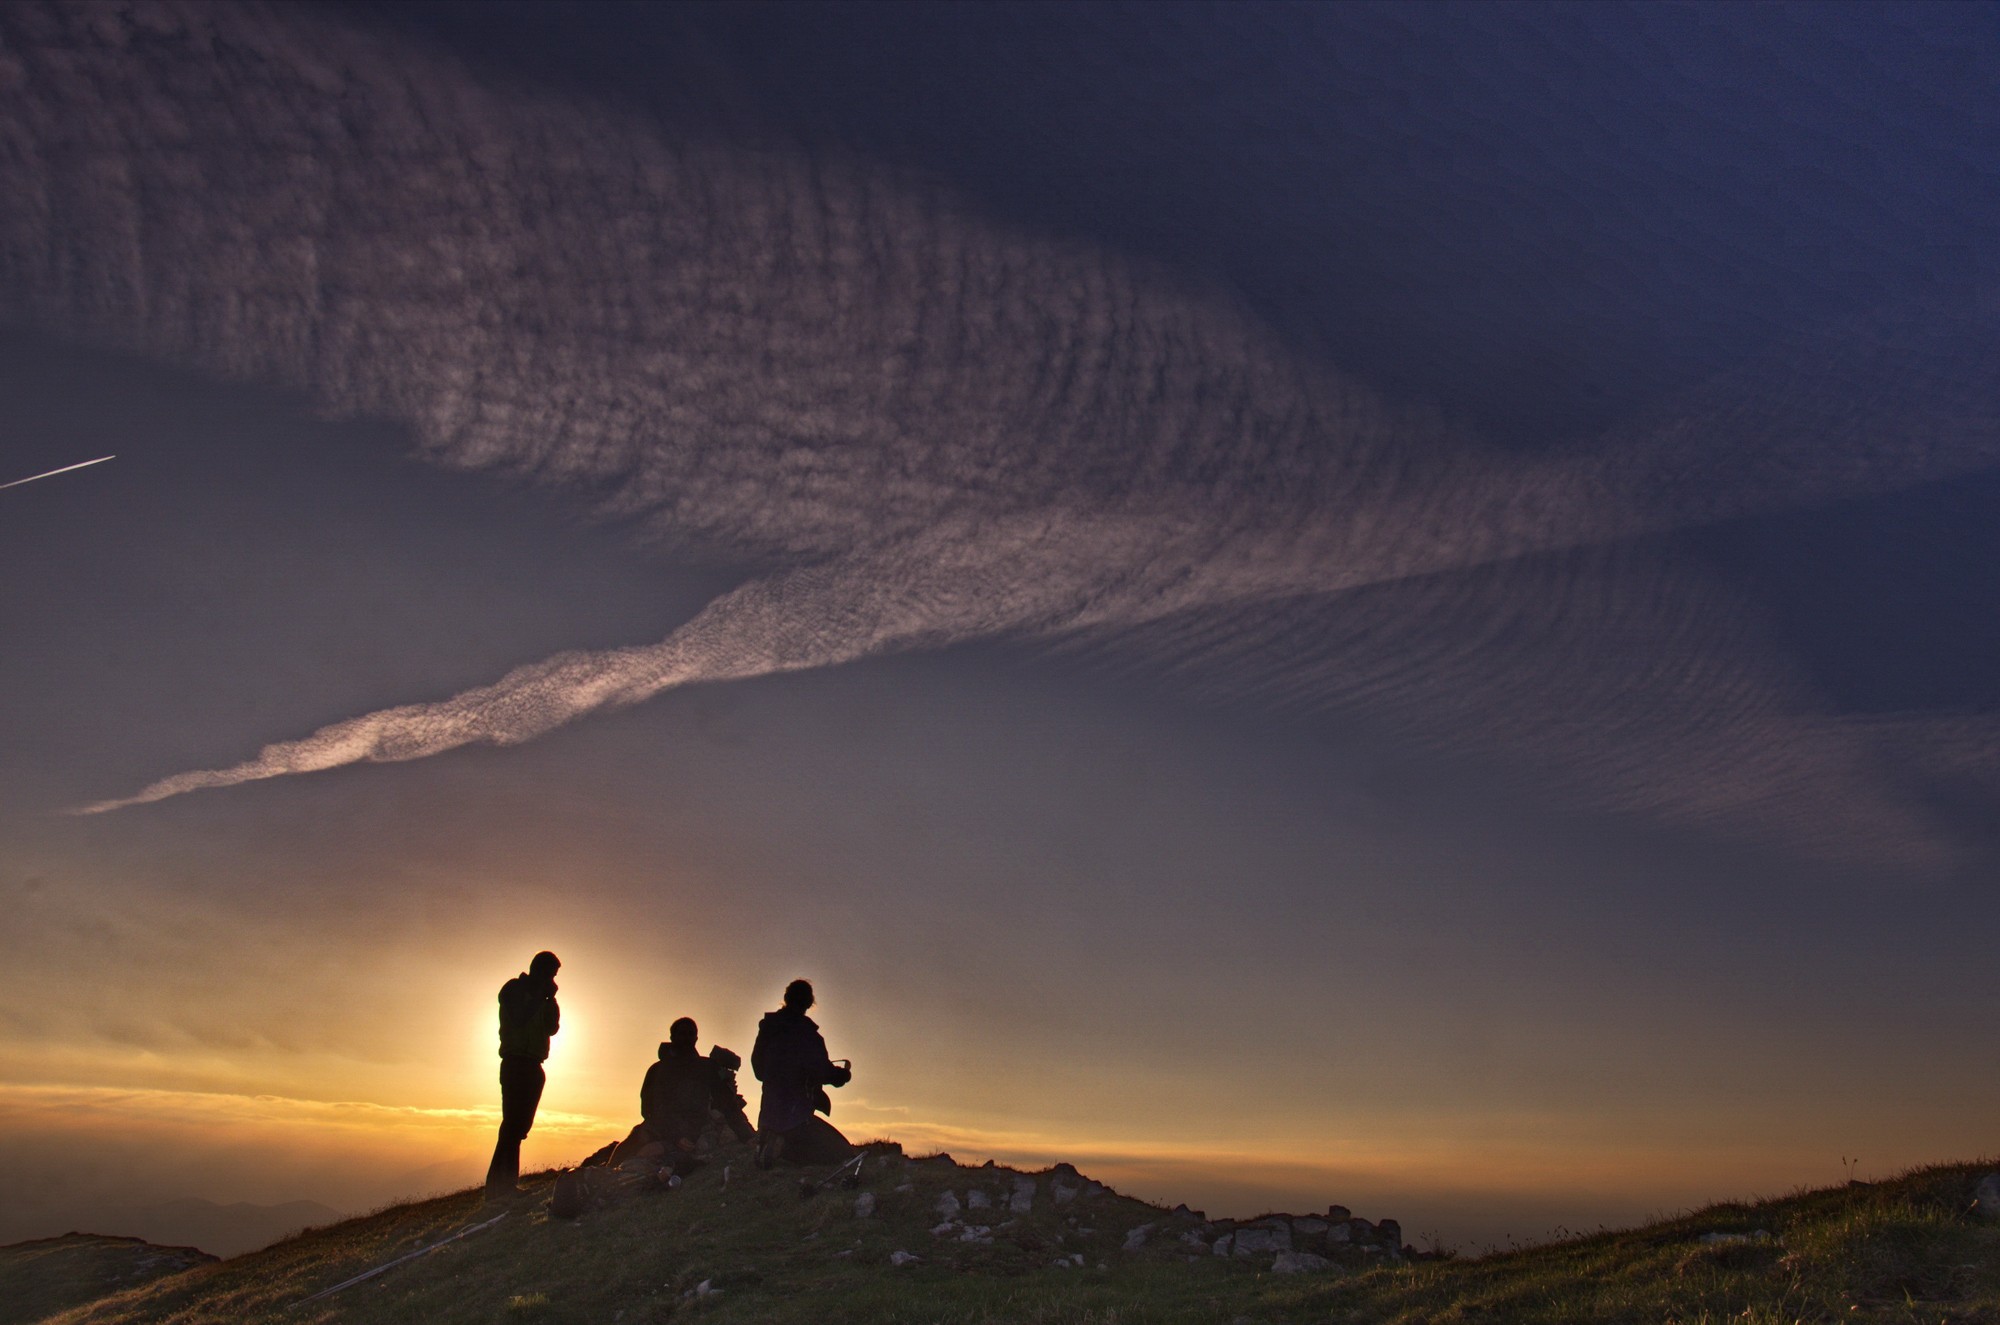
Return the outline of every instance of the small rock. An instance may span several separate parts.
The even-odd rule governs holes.
[[[968,1192],[965,1203],[968,1209],[985,1209],[991,1206],[990,1198],[984,1190],[974,1189]]]
[[[894,1268],[920,1262],[922,1258],[914,1254],[899,1249],[893,1252],[889,1258],[889,1262]]]
[[[1219,1256],[1228,1256],[1233,1253],[1234,1233],[1225,1233],[1216,1239],[1211,1248],[1212,1254]]]
[[[1264,1253],[1272,1253],[1291,1250],[1291,1237],[1289,1227],[1278,1229],[1265,1227],[1240,1228],[1235,1232],[1233,1255],[1240,1257],[1248,1257]]]
[[[983,1226],[967,1226],[958,1237],[961,1242],[990,1245],[994,1240],[991,1235],[991,1227]]]
[[[1271,1268],[1274,1274],[1293,1274],[1323,1271],[1332,1268],[1333,1262],[1324,1257],[1309,1252],[1285,1251],[1277,1255]]]
[[[897,1186],[894,1190],[900,1194],[906,1194],[914,1191],[914,1184],[906,1182]]]
[[[1994,1172],[1986,1175],[1981,1179],[1975,1191],[1975,1207],[1978,1214],[1985,1219],[2000,1219],[2000,1172]]]
[[[1124,1240],[1122,1249],[1127,1251],[1140,1249],[1145,1246],[1148,1236],[1155,1226],[1147,1222],[1128,1231]]]
[[[1208,1241],[1200,1230],[1189,1230],[1181,1235],[1180,1240],[1191,1247],[1198,1247],[1205,1251],[1208,1250]]]
[[[1085,1263],[1085,1256],[1081,1253],[1075,1253],[1070,1258],[1073,1265],[1077,1267],[1082,1267]]]
[[[855,1198],[853,1210],[856,1217],[865,1218],[872,1216],[876,1207],[876,1198],[873,1192],[864,1191]]]
[[[949,1236],[957,1232],[960,1226],[956,1221],[948,1220],[935,1225],[930,1231],[932,1236],[937,1237]]]

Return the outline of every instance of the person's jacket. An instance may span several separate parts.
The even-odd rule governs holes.
[[[553,979],[524,973],[504,983],[499,992],[499,1055],[504,1058],[518,1058],[538,1062],[545,1061],[549,1055],[551,1038],[559,1029],[559,1008],[555,996],[557,987]]]
[[[695,1131],[706,1123],[717,1092],[717,1082],[714,1064],[692,1047],[684,1047],[665,1042],[659,1045],[659,1060],[649,1068],[641,1088],[641,1115],[646,1124],[656,1127],[675,1121],[692,1123]]]
[[[810,1119],[820,1087],[843,1078],[831,1061],[817,1024],[802,1012],[783,1007],[762,1017],[751,1059],[754,1073],[763,1086],[757,1132],[786,1132]]]

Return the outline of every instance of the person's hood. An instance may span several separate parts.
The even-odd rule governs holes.
[[[658,1056],[660,1060],[665,1061],[674,1057],[684,1057],[692,1059],[698,1059],[702,1057],[698,1050],[691,1047],[684,1051],[670,1041],[659,1043]]]

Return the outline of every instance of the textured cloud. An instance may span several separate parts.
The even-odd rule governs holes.
[[[1650,559],[1570,552],[1702,521],[1919,481],[2000,460],[2000,394],[1987,337],[1903,320],[1803,343],[1593,445],[1528,457],[1493,451],[1421,411],[1396,408],[1274,334],[1225,297],[1091,246],[1010,231],[866,162],[684,135],[585,103],[490,85],[438,55],[295,8],[19,6],[0,11],[0,317],[240,378],[287,382],[337,412],[399,419],[437,462],[578,486],[682,546],[756,558],[776,569],[724,595],[661,643],[548,658],[457,696],[370,713],[276,745],[232,768],[176,774],[98,810],[251,779],[521,740],[683,684],[731,680],[988,636],[1106,644],[1239,693],[1355,709],[1397,724],[1414,713],[1431,740],[1530,754],[1602,803],[1736,827],[1840,820],[1893,854],[1929,840],[1922,816],[1868,774],[1866,737],[1828,734],[1805,691],[1726,596]]]

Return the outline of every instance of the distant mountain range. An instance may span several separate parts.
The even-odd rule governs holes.
[[[191,1246],[223,1258],[258,1249],[302,1229],[334,1223],[347,1217],[342,1212],[315,1201],[301,1200],[266,1206],[242,1202],[223,1204],[191,1197],[147,1205],[114,1208],[93,1219],[91,1228],[77,1231],[136,1237],[160,1246]]]

